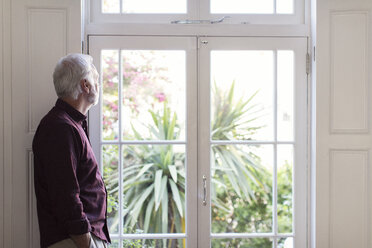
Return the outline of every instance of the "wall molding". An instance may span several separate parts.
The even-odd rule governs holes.
[[[29,246],[27,247],[32,248],[38,248],[39,240],[34,237],[39,237],[38,222],[37,218],[36,211],[36,198],[34,188],[34,169],[33,171],[34,158],[33,154],[32,149],[27,149],[26,152],[28,161],[26,170],[27,170],[27,206],[27,225],[28,227],[27,232],[28,230],[27,237]]]
[[[38,49],[38,46],[42,46],[41,42],[49,42],[43,38],[38,42],[33,42],[33,38],[32,34],[35,30],[35,28],[40,29],[39,25],[33,27],[33,18],[44,14],[53,15],[57,18],[61,18],[61,22],[62,26],[60,30],[62,37],[60,41],[63,48],[61,54],[67,54],[68,48],[68,8],[49,8],[31,7],[27,7],[27,31],[26,29],[27,36],[26,46],[27,62],[27,70],[28,80],[27,84],[28,90],[28,99],[27,118],[28,116],[27,125],[27,129],[29,134],[34,135],[37,127],[37,123],[41,120],[35,120],[34,111],[33,112],[34,104],[33,98],[35,95],[32,91],[36,82],[40,84],[37,79],[35,83],[35,79],[41,74],[41,72],[37,73],[37,65],[45,61],[40,61],[40,55],[34,55],[34,49]],[[50,84],[52,83],[51,76],[50,78]],[[53,94],[53,100],[55,97]]]
[[[33,248],[33,212],[34,200],[33,193],[34,195],[33,186],[33,181],[34,183],[33,176],[33,172],[32,168],[33,162],[33,154],[31,149],[28,149],[27,152],[28,161],[27,166],[27,177],[28,181],[27,183],[28,187],[27,206],[28,211],[27,216],[28,234],[27,232],[28,243],[30,248]]]
[[[335,171],[340,171],[340,168],[337,168],[338,164],[335,164],[336,156],[349,155],[359,156],[363,161],[362,167],[360,168],[364,173],[360,173],[365,177],[360,179],[361,181],[363,179],[363,195],[361,204],[363,211],[362,210],[364,218],[363,217],[362,224],[356,232],[361,233],[363,246],[357,246],[361,248],[368,248],[369,239],[368,235],[370,230],[369,221],[370,216],[368,212],[370,199],[369,194],[370,193],[369,186],[369,181],[371,178],[369,174],[370,166],[369,150],[345,149],[330,149],[329,152],[330,163],[329,164],[329,243],[328,247],[333,248],[337,248],[337,244],[335,247],[335,239],[333,235],[334,227],[340,227],[335,224],[335,209],[340,208],[346,208],[343,206],[336,206],[334,205],[336,190],[341,186],[336,184]],[[353,182],[347,181],[347,177],[342,179],[345,180],[345,184],[353,184]],[[351,167],[356,166],[355,164],[350,164]],[[336,237],[337,240],[341,237]],[[358,204],[357,202],[353,204]]]
[[[330,113],[330,134],[352,134],[369,133],[369,121],[370,117],[369,108],[368,108],[370,100],[368,80],[369,76],[368,74],[369,66],[368,56],[369,44],[369,10],[332,10],[330,13],[330,37],[329,44],[330,66],[330,95],[329,99]],[[362,114],[360,122],[359,124],[353,127],[337,127],[338,124],[346,121],[335,121],[335,111],[337,107],[342,108],[342,105],[340,101],[336,102],[335,93],[336,87],[338,83],[335,79],[335,61],[339,62],[341,61],[335,59],[336,54],[335,47],[336,42],[340,42],[341,39],[335,37],[335,26],[337,25],[335,19],[338,17],[355,17],[364,18],[364,33],[361,35],[365,35],[364,43],[362,47],[349,47],[351,51],[359,48],[364,50],[360,53],[365,57],[359,62],[365,65],[361,69],[364,74],[363,82],[360,82],[361,102],[360,106]],[[351,115],[356,110],[352,109],[350,113],[344,112],[345,116]],[[340,53],[346,53],[345,49]],[[345,96],[345,101],[349,100]],[[351,85],[350,83],[350,88],[354,88]],[[339,67],[337,71],[341,71]],[[357,39],[360,40],[364,39]]]

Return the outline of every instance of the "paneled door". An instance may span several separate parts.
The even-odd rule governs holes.
[[[306,247],[307,213],[307,85],[306,62],[307,40],[303,38],[247,38],[213,37],[91,36],[89,40],[89,53],[93,56],[101,77],[101,101],[89,113],[91,139],[108,191],[108,219],[114,247],[207,247]]]
[[[35,248],[40,247],[40,242],[33,179],[33,165],[32,142],[37,127],[41,119],[54,105],[57,99],[52,78],[54,67],[60,58],[70,53],[77,53],[81,52],[81,5],[80,1],[72,0],[63,1],[25,0],[18,1],[4,1],[4,7],[3,12],[9,14],[10,18],[4,25],[5,36],[9,36],[9,47],[3,55],[7,57],[6,86],[6,97],[5,102],[8,113],[4,135],[7,141],[4,145],[8,151],[4,156],[7,162],[4,168],[4,184],[0,187],[4,192],[4,239],[0,241],[0,247],[14,248],[23,247]]]
[[[371,81],[372,77],[372,45],[371,41],[372,27],[372,1],[355,0],[335,1],[324,0],[313,2],[317,20],[314,29],[317,33],[313,39],[313,45],[316,50],[316,58],[313,63],[313,101],[316,105],[313,112],[312,150],[315,155],[312,164],[312,194],[313,228],[312,233],[314,241],[311,247],[324,248],[372,247],[371,230],[372,225],[371,210],[372,205],[371,182],[372,175],[371,164],[372,134],[371,129],[372,117],[371,113],[372,95]]]
[[[12,43],[5,54],[10,57],[6,72],[8,88],[6,101],[7,107],[11,112],[8,116],[6,130],[6,137],[11,137],[6,144],[9,153],[5,154],[7,161],[4,172],[4,224],[4,247],[11,248],[27,247],[32,248],[40,247],[40,243],[36,207],[36,198],[34,193],[32,141],[36,130],[41,119],[54,105],[57,99],[52,78],[54,67],[60,58],[70,53],[81,53],[81,2],[74,0],[61,1],[27,0],[18,1],[6,1],[10,3],[4,9],[4,13],[8,13],[11,17],[9,21],[9,36]]]

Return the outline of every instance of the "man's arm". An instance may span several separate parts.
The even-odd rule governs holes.
[[[78,246],[85,248],[88,242],[84,242],[89,234],[91,227],[88,219],[84,211],[83,204],[80,199],[80,187],[77,175],[77,169],[79,165],[80,155],[82,151],[82,146],[79,141],[79,137],[73,127],[66,124],[61,124],[48,132],[49,136],[44,139],[46,149],[40,157],[43,161],[45,175],[50,203],[53,207],[53,215],[55,216],[58,226],[66,233],[70,235],[74,235],[76,242],[80,243],[84,246]]]

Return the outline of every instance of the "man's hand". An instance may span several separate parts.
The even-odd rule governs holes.
[[[89,248],[90,246],[90,242],[91,236],[89,232],[81,235],[70,235],[71,238],[74,242],[78,248]]]

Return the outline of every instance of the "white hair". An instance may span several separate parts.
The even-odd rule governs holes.
[[[80,83],[81,80],[88,79],[90,83],[94,83],[90,81],[94,68],[93,63],[93,59],[91,56],[82,54],[74,53],[76,54],[70,54],[66,56],[61,58],[58,62],[55,68],[53,75],[53,80],[55,88],[58,98],[71,97],[76,100],[82,91]]]

